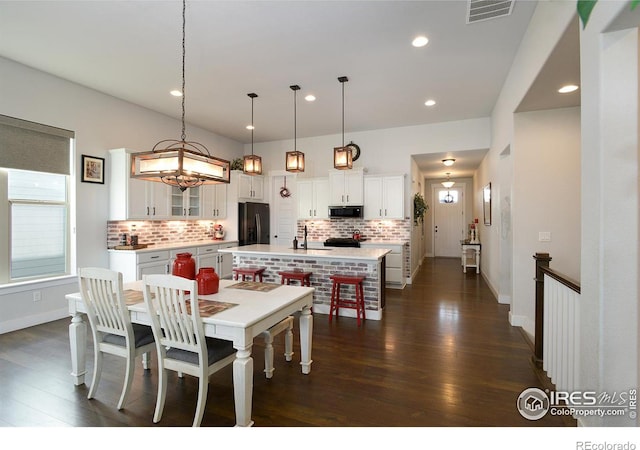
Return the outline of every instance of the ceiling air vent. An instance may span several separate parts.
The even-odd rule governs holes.
[[[469,0],[468,3],[467,24],[473,23],[510,15],[512,11],[515,0]]]

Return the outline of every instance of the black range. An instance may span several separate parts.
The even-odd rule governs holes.
[[[352,238],[329,238],[325,240],[324,245],[326,247],[348,247],[359,248],[361,243],[357,240]]]

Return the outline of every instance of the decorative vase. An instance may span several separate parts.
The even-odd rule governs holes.
[[[195,267],[195,261],[190,253],[178,253],[175,260],[173,264],[172,274],[174,275],[193,280],[196,278]]]
[[[213,268],[206,267],[204,268],[200,268],[197,276],[196,277],[198,288],[198,293],[204,295],[217,293],[219,289],[219,277]]]

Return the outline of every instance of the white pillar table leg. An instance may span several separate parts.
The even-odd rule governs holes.
[[[233,370],[234,392],[236,415],[236,426],[253,426],[253,421],[251,420],[252,404],[253,376],[253,360],[251,357],[251,345],[245,349],[237,349],[236,358],[233,364]]]
[[[143,367],[145,370],[149,370],[151,367],[151,352],[147,352],[142,354],[142,363]]]
[[[77,313],[73,315],[69,328],[69,333],[71,356],[71,361],[72,369],[71,374],[74,379],[74,384],[77,386],[85,383],[86,365],[86,349],[87,327],[86,323],[83,321],[82,314]]]
[[[310,307],[304,307],[300,316],[300,333],[301,355],[302,374],[309,374],[311,370],[312,359],[311,358],[313,323],[313,318]]]

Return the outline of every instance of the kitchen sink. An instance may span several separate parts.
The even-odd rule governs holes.
[[[330,251],[334,249],[332,248],[310,248],[307,250],[311,250],[318,251],[316,250],[325,251]],[[307,251],[303,248],[297,247],[299,248],[296,249],[294,250]],[[293,247],[289,247],[289,249],[294,249]]]

